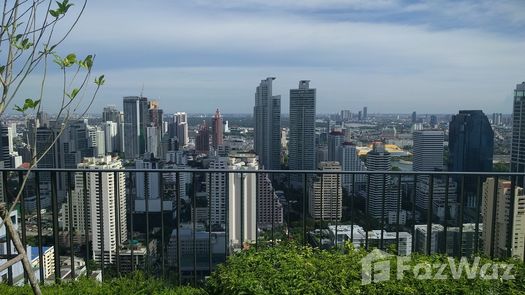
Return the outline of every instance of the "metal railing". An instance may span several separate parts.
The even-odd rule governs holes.
[[[33,254],[31,258],[40,281],[58,281],[74,278],[84,274],[106,278],[138,270],[180,283],[197,283],[208,275],[233,252],[248,248],[260,249],[289,241],[321,248],[341,247],[350,243],[355,247],[376,248],[397,252],[400,256],[416,252],[425,254],[440,253],[452,256],[470,256],[479,253],[492,257],[524,256],[513,251],[513,227],[511,222],[503,229],[497,221],[499,206],[506,206],[510,217],[514,216],[515,202],[522,192],[517,189],[525,175],[521,173],[366,171],[345,172],[316,170],[311,171],[190,169],[35,169],[31,171],[16,169],[0,169],[2,176],[1,198],[11,205],[25,176],[30,175],[20,202],[12,216],[16,221],[23,242]],[[7,235],[0,228],[0,261],[15,254]],[[17,273],[16,264],[0,274],[0,279],[13,283],[27,281],[23,273]],[[499,240],[503,230],[506,234],[506,241]]]

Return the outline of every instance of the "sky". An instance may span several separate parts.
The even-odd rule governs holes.
[[[211,113],[218,107],[224,113],[252,113],[255,88],[262,78],[274,77],[274,95],[282,95],[282,112],[287,114],[289,106],[289,90],[298,86],[299,80],[311,80],[310,86],[317,89],[317,113],[333,113],[345,108],[356,112],[366,105],[369,113],[455,113],[460,109],[481,109],[488,114],[495,112],[511,113],[514,87],[525,79],[525,3],[521,0],[488,1],[484,0],[261,0],[192,0],[120,1],[90,0],[82,17],[67,41],[57,50],[61,53],[96,54],[94,75],[105,74],[106,82],[90,111],[99,113],[106,104],[113,104],[122,110],[122,97],[142,94],[151,99],[157,99],[165,112]],[[51,69],[46,97],[59,97],[60,73]],[[18,98],[34,95],[38,79],[32,76]],[[49,98],[45,106],[46,111],[53,113],[60,101]]]

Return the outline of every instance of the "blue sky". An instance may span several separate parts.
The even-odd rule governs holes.
[[[308,79],[318,92],[318,113],[335,112],[341,109],[357,110],[367,105],[370,112],[453,113],[460,109],[482,109],[487,113],[498,112],[511,113],[512,91],[516,84],[525,80],[525,1],[460,1],[436,0],[432,1],[372,0],[216,0],[115,1],[91,0],[74,33],[62,47],[61,52],[96,53],[96,72],[105,74],[107,81],[92,110],[98,113],[105,104],[114,104],[121,108],[123,96],[139,94],[144,85],[144,96],[157,99],[167,113],[179,111],[212,113],[218,106],[224,113],[251,113],[255,88],[260,80],[275,75],[274,93],[282,95],[283,112],[287,112],[289,89],[297,87],[299,80]],[[45,106],[53,113],[54,101]],[[59,81],[59,76],[53,74],[49,81]],[[28,89],[20,95],[31,95],[32,90]]]

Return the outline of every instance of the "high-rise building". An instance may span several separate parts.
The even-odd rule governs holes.
[[[187,114],[188,113],[182,112],[178,112],[174,114],[173,119],[172,134],[169,135],[172,137],[177,137],[179,141],[179,145],[185,147],[189,142]]]
[[[103,128],[105,136],[105,149],[107,153],[118,153],[119,141],[118,134],[119,136],[118,127],[118,123],[111,121],[105,121],[103,124]]]
[[[411,121],[412,123],[416,123],[417,121],[417,115],[416,111],[413,111],[411,117]]]
[[[492,124],[498,126],[502,125],[503,121],[503,114],[501,113],[493,113]]]
[[[493,165],[494,133],[487,117],[481,110],[461,110],[458,114],[453,116],[449,126],[449,147],[448,170],[456,172],[491,172]],[[464,197],[468,207],[474,208],[478,202],[477,189],[477,176],[465,176]]]
[[[281,147],[281,129],[280,125],[281,115],[281,99],[280,95],[272,96],[272,81],[276,78],[270,77],[261,81],[260,85],[256,88],[254,112],[255,126],[254,147],[260,161],[265,169],[275,170],[280,169]]]
[[[309,197],[310,215],[317,220],[332,220],[330,221],[340,220],[342,215],[342,196],[341,175],[337,172],[341,172],[341,165],[337,162],[330,161],[332,162],[321,162],[318,169],[323,172],[330,171],[336,172],[336,174],[319,174],[317,178],[313,181],[309,191],[310,193]]]
[[[503,258],[509,255],[516,257],[523,261],[524,257],[525,243],[525,195],[522,187],[515,187],[514,195],[512,192],[512,186],[510,181],[499,180],[496,188],[494,178],[487,178],[483,184],[482,193],[482,205],[481,213],[483,220],[483,230],[482,234],[483,244],[483,250],[486,255]],[[511,211],[511,198],[514,198],[514,205]],[[508,247],[509,243],[511,243],[510,252]],[[512,234],[508,235],[510,229]]]
[[[288,151],[288,165],[290,170],[315,170],[316,165],[315,154],[315,125],[316,103],[316,89],[309,88],[309,80],[301,80],[298,89],[290,89],[290,121]],[[301,180],[296,178],[292,180],[297,183]],[[299,177],[302,175],[294,175]]]
[[[0,127],[0,161],[3,161],[4,163],[5,168],[17,168],[15,167],[11,167],[11,155],[14,151],[13,146],[13,138],[12,129],[9,125],[2,124]]]
[[[359,157],[355,144],[348,142],[344,142],[338,147],[337,152],[337,158],[341,165],[342,171],[365,171],[366,169],[365,165]],[[343,174],[341,177],[343,187],[349,191],[353,190],[352,189],[352,181],[357,186],[365,182],[365,175],[361,174],[354,174],[353,176],[350,174]]]
[[[162,206],[161,203],[163,191],[163,187],[161,187],[160,174],[156,172],[135,172],[135,188],[134,213],[160,213],[162,208],[165,211],[172,211],[172,200],[164,200]],[[161,168],[159,160],[155,159],[151,159],[147,160],[135,160],[135,169],[159,169]]]
[[[111,121],[117,124],[117,132],[116,137],[111,145],[111,150],[107,150],[107,152],[119,153],[123,152],[124,142],[124,126],[123,122],[124,122],[123,112],[116,109],[116,106],[111,105],[104,108],[102,117],[102,121],[105,122]]]
[[[212,212],[211,217],[210,224],[220,226],[224,229],[226,225],[226,216],[227,194],[228,185],[227,184],[227,173],[207,173],[207,183],[211,183],[211,186],[207,186],[207,190],[209,197],[209,203]],[[228,157],[212,157],[209,165],[209,169],[228,169]]]
[[[525,172],[525,81],[520,84],[517,84],[514,94],[514,101],[512,119],[512,132],[511,155],[511,172]],[[525,179],[520,177],[519,176],[517,183],[520,187],[525,187]]]
[[[240,248],[244,242],[253,242],[256,238],[256,219],[257,215],[256,211],[257,181],[257,175],[254,173],[240,173],[237,172],[228,174],[228,235],[230,240],[230,244],[235,248]],[[259,169],[256,155],[252,153],[236,153],[229,156],[229,168],[236,171],[255,170]]]
[[[219,146],[224,144],[223,134],[224,128],[223,120],[221,115],[219,111],[219,109],[217,109],[213,118],[212,119],[212,145],[215,150],[217,150]]]
[[[363,120],[365,120],[365,122],[368,118],[367,110],[367,106],[363,107],[363,114],[362,112]]]
[[[367,211],[373,218],[385,218],[388,216],[388,212],[397,208],[396,194],[393,194],[390,190],[391,186],[390,184],[391,180],[389,175],[371,174],[368,181],[369,185],[368,190],[368,201],[367,199],[368,206]],[[367,154],[367,169],[370,171],[391,171],[391,156],[382,143],[377,142],[373,144],[373,150]]]
[[[93,158],[84,158],[84,162],[78,165],[78,169],[83,169],[94,170],[87,173],[87,190],[88,204],[89,208],[83,208],[83,198],[84,194],[83,173],[77,172],[75,176],[75,189],[76,193],[73,194],[74,203],[73,220],[78,227],[85,226],[83,214],[89,214],[89,225],[91,230],[92,240],[92,249],[95,260],[99,260],[101,255],[104,255],[105,262],[112,263],[116,260],[117,241],[120,245],[127,241],[126,187],[126,180],[124,172],[112,173],[114,172],[106,172],[96,173],[96,170],[105,169],[123,169],[122,162],[119,160],[110,156]],[[104,253],[102,253],[102,244]]]
[[[157,158],[160,156],[161,140],[160,142],[161,134],[161,128],[153,126],[148,126],[146,129],[146,152],[150,158],[151,157]]]
[[[263,173],[257,175],[258,179],[257,196],[257,222],[259,228],[271,228],[273,224],[273,226],[277,226],[283,223],[283,207],[278,198],[276,194],[270,179],[267,174],[261,174]]]
[[[444,132],[440,130],[422,130],[413,132],[413,171],[430,171],[443,170],[444,137]]]
[[[338,149],[340,145],[344,142],[345,142],[345,136],[343,132],[339,129],[340,130],[335,130],[331,131],[328,135],[328,161],[339,161],[338,156]]]
[[[206,121],[202,121],[204,122],[199,126],[196,137],[195,144],[196,151],[200,153],[208,153],[210,149],[209,140],[210,142],[209,128]]]
[[[352,115],[350,110],[341,110],[340,113],[340,118],[342,122],[347,122],[351,120]]]
[[[149,122],[149,116],[148,101],[146,97],[130,96],[123,98],[124,126],[124,154],[127,159],[139,158],[145,153],[146,145],[146,128]]]
[[[430,124],[431,128],[436,128],[438,124],[437,116],[435,115],[431,115],[430,118]]]
[[[474,172],[488,172],[492,171],[492,165],[494,141],[494,134],[487,117],[481,110],[461,110],[458,114],[453,116],[449,126],[449,158],[448,165],[449,171]]]

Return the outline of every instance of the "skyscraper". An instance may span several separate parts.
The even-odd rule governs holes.
[[[492,171],[492,166],[494,139],[494,133],[487,117],[481,110],[461,110],[458,114],[453,116],[449,126],[449,156],[448,165],[449,171],[480,172],[488,172]],[[513,144],[520,144],[513,141]],[[519,128],[515,124],[515,128]]]
[[[418,122],[417,121],[417,114],[415,110],[414,112],[412,112],[411,118],[411,122],[414,123]]]
[[[116,123],[116,136],[112,143],[111,150],[107,150],[107,152],[111,152],[115,153],[119,152],[123,152],[124,142],[124,135],[123,112],[117,110],[115,106],[112,105],[104,107],[102,117],[102,122],[108,122],[108,121]]]
[[[461,110],[458,114],[453,116],[449,126],[449,149],[448,170],[458,172],[491,172],[493,165],[494,133],[487,117],[481,110]],[[467,206],[473,207],[478,203],[477,188],[477,176],[466,176],[464,189]]]
[[[222,117],[219,111],[219,109],[217,109],[213,118],[212,119],[212,145],[214,149],[217,149],[219,145],[223,145],[224,142],[223,137],[224,126]]]
[[[261,81],[260,85],[256,87],[254,112],[255,126],[254,147],[256,152],[259,157],[260,161],[265,169],[280,169],[281,144],[280,140],[281,132],[280,121],[281,103],[281,99],[280,95],[272,96],[272,81],[276,78],[272,77],[266,79]]]
[[[315,170],[316,165],[315,154],[315,124],[316,102],[316,89],[309,88],[309,80],[303,80],[299,82],[299,89],[290,89],[290,124],[288,150],[289,156],[288,165],[290,170]]]
[[[211,187],[207,185],[207,191],[209,195],[209,203],[212,211],[210,223],[212,225],[219,225],[224,229],[226,225],[226,218],[227,192],[228,187],[227,182],[227,173],[207,173],[207,183],[211,183]],[[215,156],[210,161],[209,169],[228,169],[228,158]]]
[[[181,146],[185,146],[189,143],[188,128],[187,113],[183,112],[177,112],[176,114],[175,112],[173,119],[175,126],[174,132],[174,136],[178,138],[180,147]]]
[[[512,118],[513,122],[512,127],[511,159],[511,172],[525,172],[525,82],[517,85],[514,94],[514,99],[513,114]],[[525,183],[525,179],[519,177],[517,184],[523,187]]]
[[[209,133],[209,128],[206,121],[204,120],[202,124],[199,126],[198,131],[195,142],[196,147],[196,151],[202,153],[208,153],[210,149],[209,148],[209,142],[210,138]]]
[[[0,161],[4,161],[4,167],[7,168],[17,168],[15,167],[11,167],[11,155],[13,152],[13,138],[12,129],[9,125],[1,124],[0,129]]]
[[[428,171],[443,170],[444,132],[440,130],[422,130],[413,132],[413,150],[414,154],[413,159],[413,171]]]
[[[395,209],[397,205],[396,196],[390,192],[390,175],[385,176],[380,174],[369,175],[368,200],[368,214],[375,218],[385,218],[388,216],[388,212]],[[367,169],[370,171],[391,171],[391,158],[390,153],[386,151],[384,145],[379,142],[373,143],[373,150],[367,154]]]
[[[129,96],[123,98],[124,124],[124,153],[126,158],[129,159],[138,158],[144,154],[146,147],[146,128],[149,122],[149,115],[148,102],[147,97]]]
[[[351,120],[352,115],[350,110],[341,110],[340,113],[340,117],[341,121],[346,122],[350,120]]]
[[[510,255],[518,258],[523,261],[524,257],[525,237],[525,197],[523,188],[516,187],[513,196],[511,182],[500,180],[495,188],[495,182],[494,178],[489,178],[483,183],[482,194],[482,201],[481,214],[483,218],[483,229],[482,234],[484,249],[484,253],[489,256],[493,255],[496,257],[506,257]],[[511,196],[514,200],[514,206],[513,210],[509,210],[511,205]],[[509,252],[508,246],[509,241],[512,245]],[[513,232],[509,236],[509,229]],[[513,216],[509,215],[513,212]],[[495,190],[497,194],[494,194]]]
[[[367,121],[366,120],[368,119],[367,112],[367,106],[365,106],[364,108],[363,106],[363,111],[362,116],[363,114],[363,120]]]
[[[309,196],[310,214],[315,220],[337,220],[341,219],[342,213],[342,200],[341,175],[336,172],[342,171],[339,162],[331,162],[321,162],[319,166],[319,170],[324,172],[329,171],[335,171],[337,174],[320,174],[312,183]]]
[[[337,158],[341,165],[342,171],[365,171],[366,167],[359,157],[355,144],[349,142],[345,142],[338,146],[337,151]],[[343,174],[341,178],[342,178],[342,184],[348,191],[352,191],[352,179],[356,186],[364,182],[365,178],[363,174],[354,174],[353,179],[351,174]]]
[[[344,142],[345,142],[345,137],[344,133],[340,130],[334,130],[329,133],[328,138],[328,161],[339,161],[337,154],[338,154],[338,149],[340,145]]]
[[[117,241],[121,246],[127,239],[126,184],[125,174],[123,172],[115,173],[111,172],[93,173],[87,173],[87,192],[89,211],[82,210],[83,206],[82,201],[84,196],[82,174],[81,172],[77,172],[75,176],[75,188],[73,208],[75,214],[73,216],[73,224],[86,226],[83,223],[83,214],[89,214],[89,220],[92,237],[92,247],[93,255],[97,261],[102,253],[106,262],[112,263],[116,260]],[[78,164],[78,169],[88,169],[92,170],[105,169],[123,169],[121,161],[116,159],[112,159],[110,155],[96,158],[85,158],[83,163]],[[103,244],[104,253],[102,252],[101,244]]]

